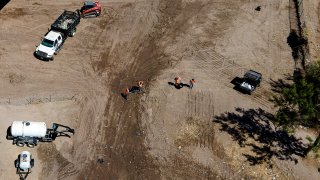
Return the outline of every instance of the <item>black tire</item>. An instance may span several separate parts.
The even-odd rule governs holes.
[[[96,17],[100,16],[100,12],[98,11],[95,12]]]
[[[74,37],[74,36],[76,33],[76,28],[75,28],[72,30],[71,31],[69,35],[70,37]]]
[[[16,144],[17,146],[22,147],[26,144],[25,143],[21,141],[17,141]]]
[[[27,143],[27,146],[30,148],[34,148],[36,144],[32,142],[33,143]]]

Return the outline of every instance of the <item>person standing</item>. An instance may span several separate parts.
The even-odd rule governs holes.
[[[129,90],[130,93],[137,93],[135,92],[141,93],[142,91],[143,81],[139,81],[136,86],[132,86]]]
[[[178,77],[175,77],[174,81],[175,79],[175,85],[179,85],[181,81],[181,77],[177,76]]]
[[[122,93],[125,100],[128,100],[128,96],[130,92],[129,89],[130,88],[126,88],[125,92],[123,93]]]
[[[139,81],[138,84],[139,89],[139,93],[143,92],[142,91],[143,84],[144,82],[143,81]]]
[[[191,79],[189,82],[189,88],[192,89],[195,83],[195,79]]]
[[[178,77],[175,77],[174,81],[175,79],[175,87],[179,89],[182,88],[181,77],[177,76]]]

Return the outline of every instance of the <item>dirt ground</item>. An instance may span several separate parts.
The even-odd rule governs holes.
[[[319,179],[320,160],[312,156],[302,159],[299,155],[299,149],[303,148],[299,140],[288,136],[275,134],[265,119],[275,110],[269,100],[273,93],[271,84],[279,79],[283,79],[295,69],[287,39],[290,32],[288,1],[276,0],[239,0],[235,1],[215,0],[122,0],[100,1],[104,8],[101,17],[97,18],[82,19],[78,27],[76,36],[68,39],[54,61],[44,62],[33,57],[34,50],[52,23],[64,9],[73,10],[80,8],[82,2],[74,0],[11,0],[0,12],[0,150],[0,179],[18,179],[12,162],[22,150],[29,150],[36,159],[35,167],[27,179],[188,179]],[[48,127],[54,122],[70,126],[76,130],[75,136],[69,138],[58,138],[52,143],[43,143],[33,149],[17,147],[5,139],[6,130],[14,120],[45,121]],[[247,69],[253,69],[263,74],[263,83],[251,97],[234,90],[230,81],[237,76],[241,76]],[[130,94],[127,102],[119,95],[124,89],[134,84],[139,80],[143,80],[146,86],[143,94]],[[197,81],[193,90],[184,87],[179,90],[167,84],[176,76],[181,76],[183,82],[187,83],[192,77]],[[302,128],[296,133],[305,142],[306,135],[313,137],[313,133]],[[275,142],[277,149],[266,145],[269,141]],[[261,11],[255,11],[256,6],[261,6]],[[277,140],[267,138],[277,136]],[[285,139],[291,139],[292,144]]]

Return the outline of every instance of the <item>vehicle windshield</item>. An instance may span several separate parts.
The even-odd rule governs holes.
[[[53,47],[54,43],[53,41],[46,39],[44,39],[41,44],[48,47]]]
[[[251,85],[257,86],[255,85],[257,85],[257,81],[254,80],[249,78],[245,78],[245,82]]]

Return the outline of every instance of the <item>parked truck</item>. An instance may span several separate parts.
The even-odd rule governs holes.
[[[238,89],[242,91],[243,92],[250,94],[258,87],[259,87],[262,80],[262,74],[253,70],[250,70],[246,72],[242,78],[239,78],[239,80],[236,84],[236,89]]]
[[[26,143],[28,147],[32,147],[36,146],[39,142],[50,142],[54,141],[57,137],[62,136],[71,137],[70,134],[74,134],[74,129],[70,128],[70,127],[55,123],[52,124],[52,128],[47,128],[45,123],[43,122],[18,121],[14,121],[7,131],[7,139],[9,140],[13,140],[13,144],[15,144],[18,146],[23,147]],[[60,128],[62,130],[57,130]]]
[[[52,60],[54,59],[54,55],[58,53],[67,38],[68,37],[72,37],[75,35],[76,31],[76,27],[80,22],[81,16],[79,10],[78,10],[74,12],[72,11],[64,11],[55,21],[51,26],[51,27],[48,32],[42,40],[42,41],[35,51],[35,56],[41,59],[46,60]]]

